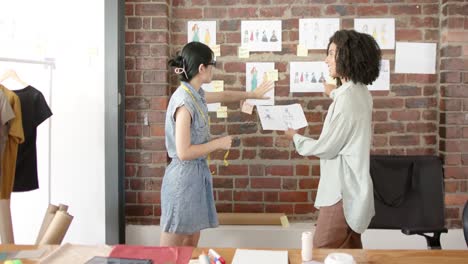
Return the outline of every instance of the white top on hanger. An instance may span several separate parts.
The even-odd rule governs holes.
[[[22,89],[28,86],[28,84],[18,77],[17,73],[14,70],[10,69],[3,73],[3,74],[0,78],[0,84],[4,85],[6,87],[11,90],[17,90]]]

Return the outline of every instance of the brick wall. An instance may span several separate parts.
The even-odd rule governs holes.
[[[161,183],[167,161],[167,156],[164,143],[164,129],[165,111],[168,99],[168,86],[169,88],[167,61],[169,56],[170,38],[169,31],[171,6],[169,1],[136,1],[126,1],[126,43],[125,47],[126,89],[126,118],[125,122],[126,130],[126,177],[125,181],[126,213],[128,222],[136,222],[144,224],[159,224],[160,206],[160,191]]]
[[[443,155],[447,164],[447,219],[451,226],[459,226],[460,209],[467,197],[468,139],[466,144],[455,144],[463,138],[468,138],[466,111],[468,100],[460,98],[468,95],[465,91],[468,73],[459,71],[467,69],[466,58],[468,53],[467,38],[466,4],[457,3],[461,8],[450,9],[451,1],[376,0],[372,1],[349,0],[294,1],[290,0],[178,0],[166,1],[126,0],[126,72],[127,76],[126,103],[126,209],[127,223],[146,224],[158,224],[160,212],[160,186],[167,160],[164,144],[164,114],[170,92],[177,84],[174,74],[169,74],[165,61],[186,43],[187,20],[217,20],[217,41],[221,46],[221,55],[214,78],[224,80],[226,90],[243,90],[245,83],[245,62],[274,62],[280,78],[276,85],[276,104],[302,103],[309,125],[302,133],[316,138],[320,133],[330,100],[319,93],[289,94],[289,61],[324,60],[324,51],[309,51],[309,58],[302,58],[295,55],[298,38],[298,18],[340,17],[342,28],[352,29],[354,18],[394,17],[396,24],[396,41],[437,42],[439,46],[441,73],[432,75],[408,74],[393,74],[395,50],[385,50],[382,56],[391,62],[391,90],[374,92],[374,138],[372,152],[378,154],[412,155],[416,154]],[[230,152],[228,168],[222,165],[223,152],[213,153],[211,166],[214,173],[215,198],[219,212],[284,212],[297,219],[316,218],[316,212],[313,206],[320,175],[319,162],[316,158],[303,158],[293,151],[292,146],[275,132],[262,130],[256,114],[248,115],[240,112],[238,103],[228,104],[228,119],[218,119],[214,113],[210,114],[212,137],[228,133],[238,138]],[[283,21],[282,52],[254,52],[248,60],[237,58],[237,48],[240,44],[240,21],[254,19],[279,19]]]
[[[445,162],[446,190],[446,217],[450,226],[455,227],[461,227],[461,217],[464,203],[468,200],[468,119],[468,7],[468,1],[455,1],[443,1],[441,8],[441,34],[440,57],[440,92],[439,107],[440,125],[439,127],[440,153]]]

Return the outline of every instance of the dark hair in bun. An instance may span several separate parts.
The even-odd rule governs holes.
[[[179,74],[179,79],[182,81],[188,82],[199,73],[198,69],[200,64],[208,64],[214,59],[214,55],[211,49],[206,45],[202,43],[198,42],[191,42],[186,44],[180,53],[179,53],[173,58],[168,61],[168,65],[172,67],[179,68],[183,68],[186,74],[183,73]]]

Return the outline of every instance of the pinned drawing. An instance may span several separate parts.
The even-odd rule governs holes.
[[[354,28],[355,30],[363,33],[370,34],[376,41],[381,49],[395,49],[395,18],[377,18],[375,19],[354,19]]]
[[[187,42],[193,42],[191,41],[201,42],[209,46],[216,46],[216,21],[188,21],[187,26]]]
[[[256,62],[252,63],[246,63],[246,91],[249,92],[254,91],[260,84],[268,79],[268,72],[273,71],[274,69],[274,63],[270,62]],[[274,105],[274,88],[265,94],[270,99],[249,99],[245,101],[252,105]],[[260,78],[261,75],[261,81],[259,80]]]
[[[380,72],[378,77],[372,84],[367,86],[369,90],[389,90],[390,88],[390,67],[389,60],[381,60]]]
[[[202,84],[201,88],[205,91],[208,92],[216,92],[214,87],[213,82],[209,82],[211,83]],[[211,104],[207,104],[208,110],[208,111],[212,112],[216,112],[221,106],[221,103],[209,103]]]
[[[323,92],[323,83],[329,75],[328,69],[327,65],[323,62],[290,62],[290,73],[293,78],[290,78],[290,92]]]
[[[321,19],[299,19],[299,44],[304,45],[308,49],[327,49],[329,39],[340,27],[340,20],[333,18],[325,18]]]
[[[250,52],[261,51],[281,51],[282,39],[281,40],[282,25],[280,20],[257,20],[255,21],[242,21],[241,23],[242,41],[241,45],[247,47]]]

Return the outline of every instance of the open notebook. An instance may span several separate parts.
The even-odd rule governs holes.
[[[253,250],[237,249],[234,256],[232,264],[256,264],[260,263],[277,264],[288,264],[288,251],[259,250]]]

